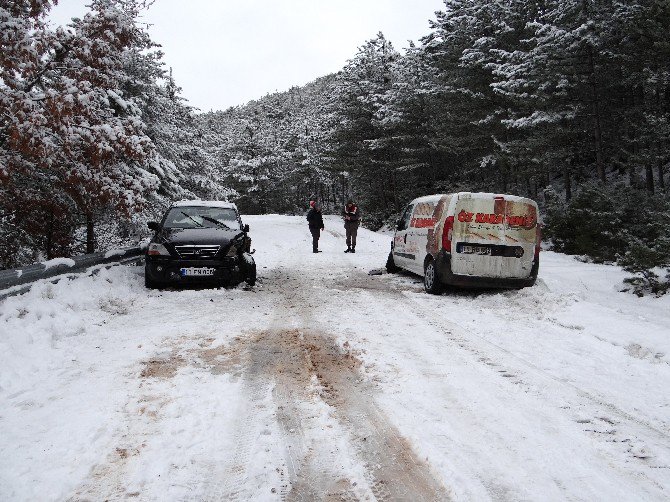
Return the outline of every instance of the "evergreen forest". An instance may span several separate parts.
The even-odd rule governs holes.
[[[338,73],[225,110],[202,113],[189,105],[162,59],[163,54],[138,19],[144,6],[139,0],[92,0],[88,14],[60,28],[46,22],[53,0],[1,0],[0,15],[0,268],[10,268],[40,260],[132,244],[148,234],[145,221],[157,218],[173,200],[195,198],[235,201],[242,213],[303,214],[310,199],[317,199],[327,213],[339,213],[345,200],[352,198],[363,208],[365,226],[374,230],[393,225],[406,203],[420,195],[461,191],[482,191],[530,196],[541,205],[547,247],[598,262],[617,262],[632,273],[628,288],[638,294],[667,292],[670,279],[670,4],[669,0],[445,0],[417,43],[398,49],[381,33],[371,35]]]

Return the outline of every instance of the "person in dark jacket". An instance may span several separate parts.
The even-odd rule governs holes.
[[[313,253],[321,252],[318,249],[318,243],[320,236],[320,232],[324,229],[324,225],[322,216],[321,211],[315,201],[310,201],[310,209],[306,216],[312,237],[313,249]]]
[[[357,232],[360,222],[360,211],[356,204],[355,204],[350,199],[345,206],[343,214],[345,231],[346,231],[346,240],[347,248],[344,253],[355,253]]]

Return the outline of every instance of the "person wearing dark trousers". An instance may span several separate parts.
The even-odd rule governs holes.
[[[321,251],[318,250],[318,243],[320,236],[320,232],[324,229],[324,225],[322,216],[320,208],[317,206],[316,201],[310,201],[310,209],[306,216],[312,237],[313,253],[317,253]]]
[[[344,253],[355,253],[357,232],[360,222],[360,210],[350,199],[346,205],[343,213],[345,230],[346,232],[346,240],[347,248]]]

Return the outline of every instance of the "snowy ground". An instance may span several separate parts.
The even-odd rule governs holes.
[[[617,292],[624,274],[615,267],[583,264],[562,255],[543,253],[539,285],[522,291],[454,293],[435,298],[423,293],[420,280],[408,274],[369,276],[367,271],[384,265],[391,237],[361,230],[356,255],[344,255],[342,222],[328,217],[319,255],[310,253],[310,237],[302,217],[248,217],[261,278],[254,289],[163,291],[145,291],[141,267],[115,267],[91,277],[34,286],[29,293],[0,302],[0,500],[374,500],[668,500],[670,487],[670,299],[639,298]]]

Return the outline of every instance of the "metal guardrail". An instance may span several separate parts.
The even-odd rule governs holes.
[[[34,282],[58,276],[83,272],[92,267],[107,264],[120,264],[132,262],[141,259],[146,248],[138,247],[129,248],[89,254],[74,257],[70,259],[58,259],[14,269],[0,270],[0,299],[23,292]]]

